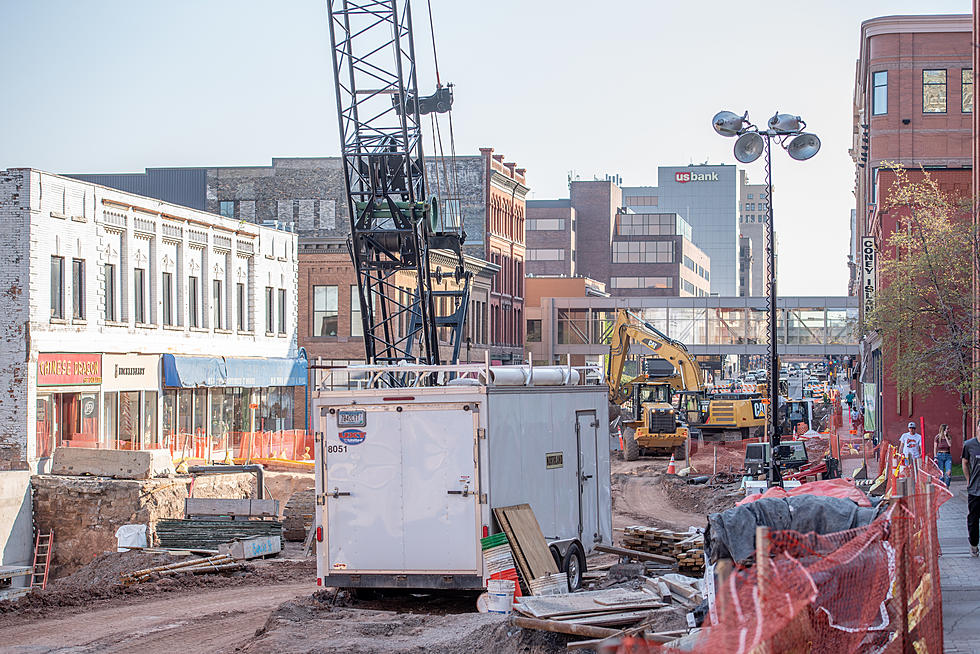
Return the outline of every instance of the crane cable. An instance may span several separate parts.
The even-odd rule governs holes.
[[[452,115],[452,108],[450,104],[448,115],[450,138],[450,160],[452,183],[450,183],[450,172],[445,159],[445,154],[437,112],[432,112],[433,136],[434,147],[438,150],[432,154],[438,155],[437,168],[441,167],[446,189],[446,209],[453,205],[449,200],[454,199],[458,200],[458,176]],[[427,0],[428,19],[430,26],[430,33],[437,86],[437,90],[442,88],[441,77],[439,67],[433,16],[431,0]],[[461,205],[455,217],[456,227],[462,228]],[[439,170],[436,174],[436,183],[437,191],[441,190],[439,180]],[[438,148],[436,144],[438,140]]]

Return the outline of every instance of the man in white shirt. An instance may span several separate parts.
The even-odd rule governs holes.
[[[906,456],[909,460],[920,459],[922,454],[922,439],[921,435],[916,433],[916,426],[915,422],[908,422],[908,432],[901,435],[900,440],[902,454]]]

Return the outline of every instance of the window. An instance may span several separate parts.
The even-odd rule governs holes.
[[[879,168],[873,168],[871,172],[872,172],[871,188],[871,203],[877,203],[878,199],[878,178]]]
[[[972,113],[973,107],[973,69],[961,69],[961,111],[964,113]]]
[[[172,273],[164,272],[162,275],[162,320],[164,325],[171,326],[174,324],[173,315],[173,277]]]
[[[692,283],[682,279],[681,282],[681,286],[683,291],[688,293],[692,295],[697,295],[697,290]]]
[[[195,328],[199,327],[199,281],[197,276],[190,276],[188,282],[188,306],[189,326]]]
[[[613,245],[613,263],[672,263],[674,259],[674,243],[670,241],[615,241]]]
[[[350,334],[352,337],[357,336],[363,336],[363,327],[360,300],[357,284],[350,287],[351,302],[350,305]]]
[[[271,287],[265,287],[265,304],[266,326],[266,333],[273,333],[275,325],[274,318],[274,289]]]
[[[565,219],[530,219],[526,221],[525,228],[528,231],[563,231],[565,228]]]
[[[623,202],[628,206],[658,206],[658,196],[627,196]]]
[[[313,337],[332,337],[337,336],[338,308],[338,287],[318,285],[313,287]]]
[[[287,297],[285,289],[278,289],[278,334],[286,334],[286,307]]]
[[[872,115],[882,115],[887,114],[887,75],[887,71],[880,71],[872,73]]]
[[[64,318],[64,257],[53,256],[51,259],[50,303],[51,309],[51,318],[60,319]]]
[[[221,280],[213,280],[213,294],[212,298],[213,320],[213,328],[218,329],[222,329],[224,326],[222,320],[223,316],[222,305],[222,284]]]
[[[661,214],[617,214],[617,234],[626,236],[641,235],[675,235],[677,218],[675,214],[665,213]]]
[[[527,321],[526,342],[531,343],[541,342],[542,334],[542,321],[537,319],[530,319]]]
[[[562,249],[532,249],[527,250],[526,257],[527,261],[561,261],[565,259],[565,251]]]
[[[673,277],[613,277],[611,280],[611,288],[673,288]]]
[[[234,205],[234,201],[221,201],[219,204],[219,215],[229,218],[235,218]]]
[[[245,293],[245,283],[238,283],[236,286],[236,299],[237,325],[239,331],[247,331],[247,319]]]
[[[146,302],[145,269],[134,268],[134,314],[136,323],[146,323]]]
[[[748,193],[746,198],[750,200],[753,199],[753,195],[752,193]]]
[[[105,286],[105,321],[117,321],[116,300],[116,273],[114,264],[104,264]]]
[[[84,297],[85,286],[84,281],[84,260],[73,259],[72,264],[72,289],[73,319],[82,320],[85,318]]]
[[[922,101],[923,113],[946,113],[947,92],[946,79],[946,69],[941,69],[937,70],[922,70]]]

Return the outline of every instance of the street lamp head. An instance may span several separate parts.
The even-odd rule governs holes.
[[[751,163],[760,157],[764,150],[764,142],[763,137],[756,132],[744,132],[737,140],[734,147],[734,155],[737,160],[742,163]]]
[[[790,157],[799,161],[804,161],[810,159],[819,151],[821,144],[820,139],[814,134],[805,133],[795,137],[785,147]]]
[[[788,133],[800,131],[806,125],[800,116],[796,116],[789,114],[782,114],[776,113],[768,122],[769,129],[778,133]]]
[[[741,134],[745,129],[748,117],[748,112],[741,116],[729,111],[721,111],[714,116],[712,120],[712,125],[716,132],[721,135],[727,137],[732,137]]]

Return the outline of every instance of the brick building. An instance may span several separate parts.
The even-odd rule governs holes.
[[[54,446],[132,449],[169,447],[175,436],[220,439],[252,428],[249,404],[256,403],[255,431],[293,430],[295,413],[302,415],[307,365],[298,350],[296,326],[298,261],[295,234],[231,220],[197,210],[31,169],[0,170],[0,248],[8,262],[0,273],[0,390],[0,469],[46,470]]]
[[[527,350],[536,365],[562,364],[566,361],[552,355],[554,342],[587,344],[588,339],[585,313],[573,309],[560,309],[561,320],[557,324],[553,318],[555,312],[552,301],[556,298],[608,297],[605,284],[596,280],[579,276],[531,276],[526,279],[527,332]],[[588,363],[603,364],[603,357],[575,353],[570,355],[570,365],[584,365]]]
[[[679,214],[660,210],[656,206],[624,208],[622,191],[614,180],[571,181],[569,200],[534,200],[528,202],[529,222],[534,228],[528,230],[529,273],[535,275],[586,275],[607,285],[610,294],[621,296],[702,296],[710,294],[710,259],[695,245],[692,227]],[[589,235],[587,239],[576,239],[579,232]]]
[[[895,164],[908,170],[912,181],[921,178],[920,168],[926,169],[945,191],[965,199],[972,196],[973,112],[973,59],[975,49],[971,42],[973,23],[969,15],[884,16],[862,22],[860,52],[856,70],[852,156],[856,164],[856,235],[862,240],[873,239],[868,252],[881,252],[901,216],[899,212],[882,210],[895,177],[885,164]],[[905,431],[908,420],[924,418],[927,435],[934,434],[940,423],[951,424],[955,451],[964,435],[959,433],[961,415],[958,398],[939,389],[927,395],[899,395],[885,365],[880,337],[872,332],[863,336],[861,383],[866,406],[874,408],[876,432],[893,441]],[[870,259],[861,284],[871,302],[878,273]]]
[[[153,168],[137,174],[71,175],[78,178],[122,189],[142,191],[164,200],[204,209],[238,221],[285,228],[299,236],[300,307],[308,307],[311,315],[318,300],[323,312],[338,312],[337,335],[315,335],[301,316],[299,341],[313,360],[356,361],[364,357],[361,336],[349,334],[350,297],[345,289],[357,283],[345,244],[350,230],[342,162],[339,157],[307,158],[274,158],[270,166],[187,168]],[[488,336],[481,342],[470,339],[470,355],[481,358],[485,347],[494,361],[520,360],[523,340],[524,200],[527,193],[523,170],[493,152],[493,148],[483,148],[480,155],[457,156],[455,171],[442,170],[439,159],[426,160],[431,191],[443,197],[443,215],[447,215],[447,202],[457,202],[467,236],[463,253],[472,257],[466,265],[476,274],[469,310],[471,322],[488,321],[487,329],[474,331]],[[321,292],[317,301],[313,286],[337,286],[337,294]]]
[[[739,236],[747,238],[750,242],[748,250],[749,258],[746,262],[752,269],[746,273],[742,266],[743,260],[742,256],[743,250],[741,239],[739,245],[739,296],[765,296],[766,239],[767,199],[767,190],[765,184],[749,184],[747,173],[739,169]],[[743,279],[749,284],[743,289]]]

